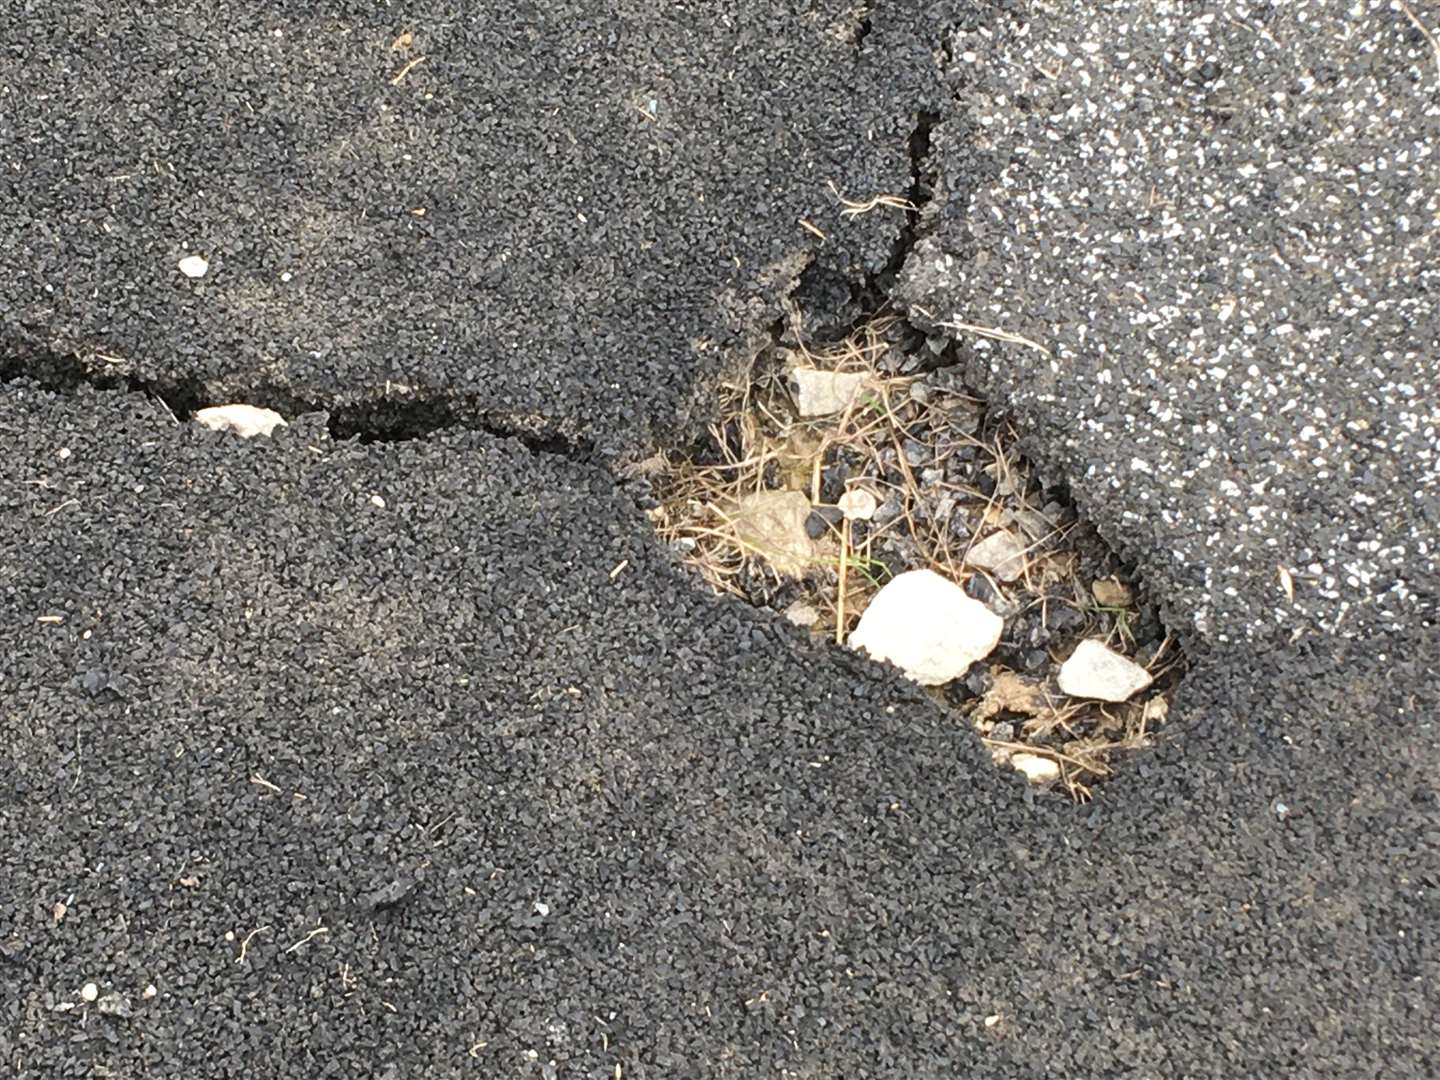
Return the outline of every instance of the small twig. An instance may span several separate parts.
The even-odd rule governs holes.
[[[391,81],[392,86],[399,84],[413,68],[426,61],[427,57],[422,55],[408,62]]]
[[[850,520],[846,516],[842,521],[839,565],[838,572],[835,639],[837,644],[844,644],[845,612],[849,545],[850,539]]]
[[[842,195],[833,181],[829,181],[828,185],[836,197],[845,206],[841,213],[847,216],[861,215],[882,206],[907,212],[917,212],[918,208],[909,200],[901,196],[886,193],[878,194],[862,202],[848,199]]]
[[[253,938],[258,934],[269,930],[270,926],[262,926],[253,930],[242,940],[240,952],[237,959],[237,963],[242,963],[245,961],[249,945]]]
[[[307,943],[318,935],[329,933],[329,927],[318,926],[303,938],[295,942],[285,950],[286,954],[292,953]]]
[[[992,739],[981,735],[981,742],[988,746],[1045,756],[1070,764],[1078,769],[1098,775],[1105,775],[1107,771],[1100,762],[1088,763],[1061,752],[1043,746]]]
[[[174,423],[179,424],[179,421],[174,412],[166,401],[158,395],[153,395],[153,400],[159,404]]]
[[[76,738],[76,761],[77,765],[75,778],[69,792],[73,794],[78,787],[81,779],[82,773],[81,739],[79,731],[77,727],[75,738]]]
[[[971,333],[984,337],[1007,343],[1016,344],[1033,349],[1048,357],[1052,354],[1043,346],[1027,338],[999,329],[961,322],[943,322],[939,325],[958,331]]]
[[[265,779],[257,773],[250,778],[250,783],[267,788],[277,794],[282,794],[282,789]]]

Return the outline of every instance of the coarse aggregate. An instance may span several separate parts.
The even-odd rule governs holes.
[[[1182,691],[1179,721],[1091,807],[1040,797],[989,764],[974,738],[895,675],[737,602],[705,595],[655,545],[646,522],[604,469],[469,432],[395,443],[332,442],[318,416],[252,441],[175,423],[150,399],[88,390],[63,397],[11,384],[0,419],[10,452],[0,463],[5,561],[5,892],[0,897],[0,1054],[17,1075],[466,1075],[630,1076],[1425,1073],[1434,1070],[1435,789],[1433,639],[1381,642],[1380,666],[1352,662],[1342,641],[1264,653],[1248,668],[1201,665]],[[129,1015],[104,1015],[80,993],[92,981],[101,1000],[120,994]]]
[[[716,373],[763,338],[808,267],[815,281],[861,281],[889,260],[901,214],[846,215],[844,202],[908,187],[908,139],[918,120],[908,85],[939,85],[914,12],[886,29],[887,65],[861,60],[863,18],[854,5],[832,1],[789,11],[744,2],[598,5],[576,0],[455,6],[427,0],[398,9],[372,3],[216,5],[202,15],[182,5],[66,0],[37,15],[7,4],[18,37],[0,60],[0,233],[1,355],[76,354],[91,376],[142,380],[215,402],[237,395],[284,410],[449,400],[469,414],[623,453],[684,428],[699,403],[676,371]],[[182,275],[178,263],[197,252],[210,263],[203,279]]]

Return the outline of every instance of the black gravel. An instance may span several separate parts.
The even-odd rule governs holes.
[[[1081,809],[993,769],[973,737],[895,675],[737,602],[708,597],[661,550],[612,465],[686,419],[729,343],[766,336],[791,282],[840,310],[904,250],[893,219],[839,216],[825,179],[851,191],[933,188],[904,294],[948,320],[983,279],[919,277],[942,254],[974,263],[973,219],[957,178],[984,148],[982,94],[1036,77],[1024,49],[1096,43],[1185,73],[1199,28],[1231,34],[1229,22],[1142,4],[1095,28],[1038,18],[1025,46],[1003,10],[985,8],[991,39],[955,38],[963,12],[777,15],[721,5],[617,28],[551,2],[484,13],[412,5],[408,23],[214,5],[202,16],[117,7],[10,5],[0,77],[0,336],[9,380],[0,392],[0,837],[0,1060],[17,1077],[82,1076],[681,1076],[1434,1075],[1439,867],[1433,554],[1415,536],[1436,496],[1422,405],[1384,398],[1379,385],[1429,385],[1412,347],[1432,339],[1418,264],[1392,260],[1367,325],[1291,279],[1270,282],[1342,336],[1311,352],[1307,404],[1339,403],[1326,472],[1285,474],[1288,521],[1276,561],[1402,543],[1405,592],[1332,599],[1297,574],[1295,622],[1277,626],[1275,568],[1257,546],[1226,547],[1249,507],[1221,505],[1211,446],[1251,485],[1246,431],[1295,438],[1280,405],[1206,437],[1174,436],[1148,482],[1110,483],[1133,441],[1164,429],[1066,374],[1087,354],[975,353],[973,367],[1031,433],[1030,455],[1066,478],[1175,613],[1205,601],[1190,671],[1157,742]],[[1317,85],[1342,97],[1384,80],[1405,120],[1367,106],[1366,136],[1399,147],[1434,127],[1434,65],[1403,15],[1379,7]],[[1028,248],[996,248],[987,275],[1018,266],[1034,276],[1031,335],[1046,335],[1045,304],[1095,286],[1068,245],[1084,215],[1027,224]],[[237,392],[289,409],[290,426],[252,443],[176,423],[153,396],[94,388],[104,380],[150,384],[183,407]],[[1087,322],[1118,373],[1137,370],[1218,418],[1239,375],[1192,390],[1184,363],[1155,368],[1133,324],[1058,305],[1053,323]],[[1261,86],[1306,40],[1275,26],[1282,50],[1193,56]],[[1044,165],[1047,185],[1105,205],[1103,156]],[[1129,246],[1133,276],[1165,294],[1176,253]],[[936,174],[907,160],[919,106],[949,110],[930,126]],[[1242,216],[1222,253],[1268,261],[1273,239]],[[1396,169],[1375,204],[1335,223],[1356,245],[1366,216],[1398,210]],[[196,287],[173,273],[184,240],[211,255],[211,277]],[[1281,143],[1280,120],[1238,107],[1245,139]],[[1367,251],[1417,254],[1417,239],[1373,232]],[[1340,384],[1360,356],[1383,374],[1354,395]],[[1366,469],[1391,497],[1372,506],[1349,498]],[[340,443],[331,433],[345,409],[372,440]],[[930,97],[932,55],[962,101]],[[386,441],[434,426],[440,404],[453,424],[432,438]],[[1424,184],[1410,227],[1434,230]],[[999,167],[1009,160],[1008,127],[988,137]],[[1305,18],[1347,20],[1339,5],[1314,3]],[[804,215],[833,238],[788,231]]]
[[[708,598],[667,562],[606,471],[472,433],[398,444],[331,443],[317,417],[253,443],[176,425],[147,399],[86,392],[66,399],[11,386],[0,421],[14,451],[0,463],[6,562],[7,882],[0,915],[7,994],[2,1051],[24,1076],[83,1072],[289,1075],[324,1060],[338,1073],[539,1075],[545,1061],[571,1076],[826,1074],[915,1075],[1146,1072],[1418,1071],[1430,1058],[1435,789],[1426,751],[1439,688],[1426,660],[1440,642],[1383,641],[1384,669],[1319,643],[1199,669],[1182,692],[1181,720],[1088,810],[1028,793],[989,765],[972,738],[900,680],[739,603]],[[132,1002],[130,1018],[101,1017],[79,997],[85,982]],[[124,697],[92,697],[84,677],[97,667],[125,677]],[[1374,997],[1337,999],[1338,988],[1365,985]]]

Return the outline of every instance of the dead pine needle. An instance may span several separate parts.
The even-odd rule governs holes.
[[[322,926],[318,926],[301,939],[291,944],[285,951],[286,955],[294,952],[318,936],[327,934],[330,932],[328,927]]]
[[[913,213],[918,212],[918,208],[908,199],[897,195],[886,193],[877,194],[866,200],[860,201],[851,200],[842,195],[833,181],[829,181],[828,186],[843,207],[842,214],[846,216],[855,216],[865,214],[882,207]]]
[[[1048,357],[1052,355],[1047,348],[1028,338],[999,329],[963,322],[946,322],[939,325],[964,333],[969,333],[1005,343],[1015,344],[1035,350]]]
[[[421,56],[415,58],[407,63],[391,81],[391,86],[398,86],[403,79],[417,66],[425,62],[427,57]]]
[[[797,220],[801,226],[824,242],[828,242],[828,236],[817,226],[807,219],[802,218]]]

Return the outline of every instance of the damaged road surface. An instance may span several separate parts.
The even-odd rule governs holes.
[[[203,14],[76,2],[40,14],[12,3],[13,47],[0,62],[0,433],[0,835],[0,1060],[11,1075],[685,1076],[1424,1075],[1436,1072],[1437,600],[1433,294],[1437,86],[1431,12],[1387,7],[1116,4],[1100,15],[955,4],[616,10],[550,0],[526,10],[273,13],[222,3]],[[1066,487],[1179,635],[1190,662],[1153,746],[1130,754],[1088,806],[1037,789],[900,673],[700,584],[653,532],[644,461],[693,444],[712,420],[718,382],[774,339],[788,303],[811,341],[847,331],[884,296],[1015,431],[1040,484]],[[199,410],[241,403],[284,417],[253,439],[195,423]],[[1263,188],[1270,152],[1311,168],[1295,233],[1282,230],[1293,184]],[[1141,238],[1109,149],[1140,142],[1161,155],[1125,161],[1154,218]],[[1214,202],[1228,175],[1259,184],[1246,203]]]

